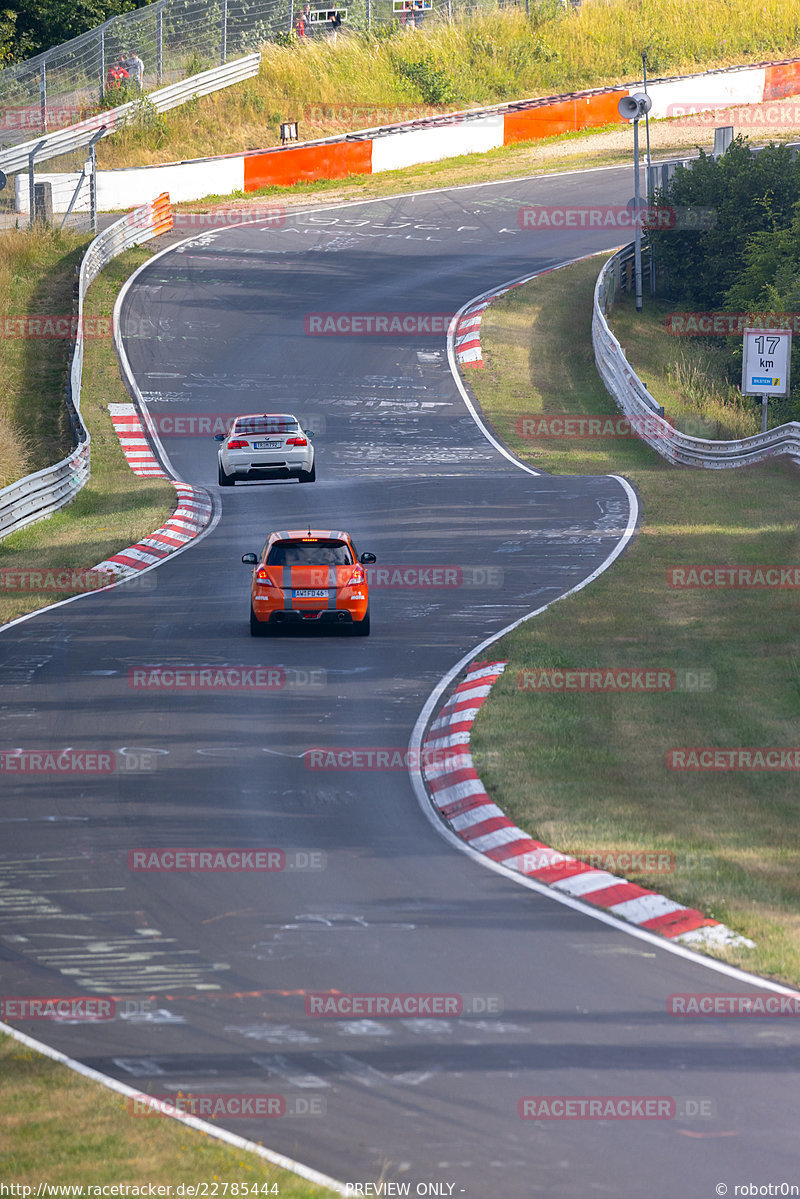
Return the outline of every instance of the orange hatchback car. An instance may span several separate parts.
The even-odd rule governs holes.
[[[349,626],[356,635],[367,636],[370,631],[368,584],[364,565],[375,563],[376,556],[365,552],[359,557],[350,536],[341,530],[276,531],[269,536],[260,557],[253,553],[243,555],[241,562],[253,566],[250,617],[250,631],[253,636],[266,635],[288,625],[332,624]]]

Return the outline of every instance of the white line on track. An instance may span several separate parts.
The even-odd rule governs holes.
[[[435,830],[456,849],[487,869],[504,876],[511,881],[628,935],[708,969],[751,986],[789,996],[797,996],[796,990],[703,955],[623,921],[608,913],[585,904],[506,867],[472,848],[447,827],[433,808],[418,765],[408,766],[411,783],[423,813]],[[608,569],[624,550],[635,532],[638,516],[638,502],[635,491],[622,476],[610,475],[624,489],[629,505],[629,515],[626,529],[615,547],[601,564],[578,584],[555,599],[530,612],[483,640],[460,659],[442,678],[430,694],[415,724],[409,743],[410,763],[420,763],[424,733],[443,695],[465,667],[508,633],[544,612],[554,603],[583,589]],[[576,259],[497,285],[466,302],[453,319],[448,330],[448,360],[455,382],[468,410],[484,437],[509,461],[529,474],[537,475],[496,440],[486,427],[471,401],[459,373],[454,354],[455,327],[462,313],[485,297],[583,259]]]
[[[350,1194],[344,1184],[294,1160],[221,1128],[217,1127],[175,1108],[173,1112],[166,1109],[163,1114],[168,1117],[233,1147],[251,1152],[275,1165],[292,1172],[319,1186],[323,1186],[341,1195]],[[132,1099],[141,1100],[148,1098],[145,1094],[72,1058],[45,1044],[20,1032],[8,1025],[0,1023],[0,1031],[41,1054],[64,1065],[79,1075],[99,1083],[108,1089]]]

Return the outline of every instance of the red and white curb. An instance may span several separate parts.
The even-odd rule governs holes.
[[[483,314],[488,306],[497,299],[527,280],[522,280],[492,292],[476,302],[468,306],[459,317],[454,339],[456,359],[462,368],[482,369],[484,365],[480,340],[480,326]],[[541,274],[548,273],[542,270]]]
[[[204,529],[212,517],[213,507],[205,492],[185,483],[176,481],[166,474],[154,456],[134,403],[109,404],[112,422],[129,465],[134,473],[142,477],[160,478],[170,482],[177,492],[179,503],[167,522],[147,537],[98,564],[94,569],[123,578],[132,577],[142,570],[155,565],[192,540]]]
[[[516,826],[488,796],[474,766],[469,747],[471,729],[479,709],[508,663],[504,661],[474,663],[431,724],[422,746],[423,772],[431,801],[449,828],[473,849],[509,868],[582,901],[605,910],[619,918],[680,943],[699,948],[726,946],[755,947],[753,942],[698,911],[535,841]]]
[[[462,368],[468,367],[478,369],[483,368],[483,364],[479,333],[482,316],[494,296],[468,307],[459,320],[455,334],[455,349],[457,361]]]

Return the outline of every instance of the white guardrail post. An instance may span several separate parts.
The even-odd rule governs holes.
[[[764,433],[729,441],[703,439],[679,432],[665,418],[662,410],[627,361],[624,351],[610,329],[606,318],[620,269],[634,253],[632,244],[618,251],[606,262],[597,279],[594,294],[592,332],[596,366],[604,385],[619,409],[631,419],[632,430],[667,460],[677,465],[708,468],[724,468],[748,465],[778,455],[787,455],[800,462],[800,422],[789,422]]]
[[[134,210],[110,226],[91,242],[83,258],[79,274],[75,342],[67,390],[70,415],[78,444],[69,456],[54,465],[27,476],[0,491],[0,538],[44,518],[73,500],[90,477],[90,436],[80,416],[82,370],[84,349],[83,324],[84,299],[89,286],[108,262],[126,250],[172,228],[172,215],[168,195],[164,193],[152,202]]]

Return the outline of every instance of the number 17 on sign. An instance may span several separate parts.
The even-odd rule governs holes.
[[[790,388],[791,331],[782,329],[745,329],[743,333],[743,354],[742,395],[762,395],[762,433],[767,431],[768,400],[770,396],[788,396]]]

